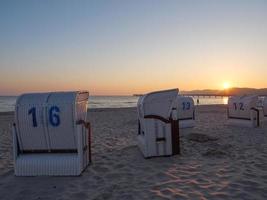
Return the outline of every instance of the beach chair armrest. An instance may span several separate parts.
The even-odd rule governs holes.
[[[91,126],[90,122],[87,122],[83,120],[79,120],[75,123],[80,126],[81,126],[81,130],[83,126],[86,130],[87,128],[88,134],[88,138],[87,136],[88,140],[86,141],[87,145],[85,146],[88,146],[89,155],[88,156],[90,164],[92,162],[91,149]],[[81,139],[83,138],[82,134],[81,137],[80,135]],[[83,147],[82,150],[83,152]]]
[[[259,120],[260,116],[260,110],[254,107],[252,109],[251,107],[252,114],[251,112],[251,117],[253,121],[256,117],[257,123],[257,126],[261,125],[260,124],[260,120],[259,122],[260,118]],[[256,116],[255,115],[256,113]]]
[[[259,115],[259,109],[253,107],[253,108],[250,109],[250,115],[251,119],[254,119],[257,115],[258,113]]]
[[[18,147],[18,143],[16,129],[16,124],[14,123],[12,127],[12,131],[13,143],[13,158],[15,163],[16,161],[16,160],[18,156],[18,151],[19,151]]]
[[[165,123],[169,123],[172,122],[168,119],[165,119],[164,117],[157,115],[145,115],[144,118],[147,119],[156,119],[161,121]]]
[[[254,107],[250,109],[257,112],[261,111],[260,110]]]
[[[90,129],[91,128],[90,123],[91,122],[87,122],[83,120],[79,120],[75,123],[78,125],[83,125],[86,129]]]

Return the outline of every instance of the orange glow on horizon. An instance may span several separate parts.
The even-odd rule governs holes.
[[[229,82],[224,82],[223,85],[223,89],[225,89],[225,90],[230,88],[231,86]]]

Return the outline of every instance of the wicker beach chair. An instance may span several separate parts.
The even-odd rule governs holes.
[[[189,97],[182,96],[178,95],[176,100],[176,104],[177,112],[178,116],[177,117],[179,121],[179,127],[180,129],[187,128],[193,128],[195,125],[195,108],[193,98]]]
[[[85,122],[87,115],[87,105],[89,94],[88,92],[54,92],[52,93],[42,93],[24,94],[19,97],[16,103],[15,116],[15,122],[13,126],[14,167],[16,176],[79,176],[89,163],[91,159],[90,140],[90,124]]]
[[[146,158],[150,157],[159,156],[167,156],[179,153],[179,126],[177,118],[177,113],[175,105],[175,101],[177,97],[178,93],[178,89],[168,90],[155,92],[147,94],[139,98],[138,105],[138,118],[139,124],[138,141],[138,145],[143,154]]]
[[[257,107],[258,101],[258,96],[250,96],[244,95],[246,96],[237,96],[229,97],[228,104],[228,124],[230,125],[234,125],[244,127],[259,127],[262,119],[260,111]]]

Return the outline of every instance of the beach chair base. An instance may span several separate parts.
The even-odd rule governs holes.
[[[228,125],[232,126],[243,127],[253,128],[258,127],[257,122],[256,120],[251,120],[235,119],[228,119]]]
[[[180,129],[193,128],[195,125],[195,120],[191,119],[193,120],[179,120],[179,127]]]
[[[137,137],[138,142],[138,146],[143,154],[145,158],[164,156],[169,156],[181,153],[180,152],[180,148],[179,129],[179,124],[178,120],[172,120],[174,119],[166,120],[160,119],[161,117],[153,115],[150,116],[146,116],[145,123],[140,127],[139,134]],[[141,121],[145,121],[142,118]]]
[[[157,144],[155,145],[160,145],[161,147],[161,149],[156,150],[158,151],[151,150],[153,149],[148,149],[148,147],[145,142],[145,138],[141,136],[138,136],[137,138],[138,142],[138,146],[140,150],[144,157],[144,158],[148,158],[164,156],[169,156],[173,155],[171,149],[165,148],[165,151],[163,146],[166,146],[163,144]]]
[[[47,154],[43,153],[41,154],[27,154],[19,155],[16,160],[15,173],[16,176],[77,176],[81,174],[82,170],[82,169],[79,165],[78,154],[76,153],[64,153],[66,154],[61,153],[57,155],[58,154]]]
[[[91,161],[90,150],[90,141],[83,141],[88,142],[87,147],[89,144],[89,149],[84,147],[83,143],[82,138],[85,137],[86,130],[82,125],[78,125],[78,147],[77,152],[71,153],[34,153],[29,152],[25,153],[19,151],[15,124],[13,127],[13,150],[14,166],[15,176],[79,176],[88,165]]]

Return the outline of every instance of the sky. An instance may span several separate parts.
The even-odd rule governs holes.
[[[263,0],[138,0],[131,1],[123,0],[112,1],[92,0],[60,0],[26,1],[0,0],[0,95],[16,95],[27,92],[59,91],[72,90],[87,90],[94,95],[128,95],[164,89],[175,88],[182,90],[207,89],[223,89],[224,84],[234,87],[247,87],[262,88],[267,87],[267,1]]]

